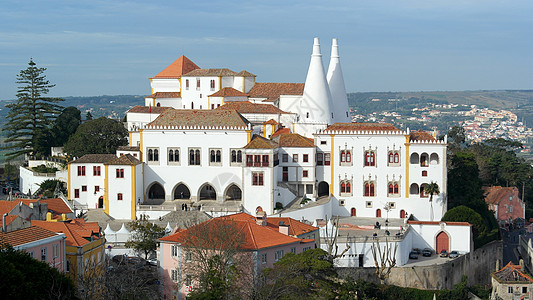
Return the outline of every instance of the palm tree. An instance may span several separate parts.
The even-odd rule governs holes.
[[[430,183],[425,185],[424,188],[424,193],[430,195],[429,201],[431,205],[430,218],[432,222],[433,220],[433,208],[432,201],[433,195],[437,195],[441,193],[440,192],[438,184],[432,181]]]

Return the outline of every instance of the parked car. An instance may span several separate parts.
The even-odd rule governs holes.
[[[409,254],[409,259],[418,259],[418,253],[415,251],[411,251]]]
[[[440,253],[440,257],[448,257],[448,252],[446,250],[442,250]]]
[[[448,258],[455,258],[459,256],[459,253],[456,251],[451,251],[448,256],[450,257]]]
[[[425,257],[429,257],[431,256],[433,251],[431,250],[433,249],[428,248],[424,248],[422,251],[422,255]]]

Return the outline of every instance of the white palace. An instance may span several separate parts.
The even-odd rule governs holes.
[[[181,57],[150,79],[151,95],[145,97],[145,105],[135,107],[127,112],[127,126],[129,133],[129,146],[120,148],[115,155],[86,155],[68,164],[68,198],[91,209],[100,208],[115,219],[133,219],[140,214],[161,207],[192,206],[206,211],[227,213],[241,211],[253,214],[259,206],[269,215],[275,214],[313,221],[333,216],[381,217],[422,221],[436,226],[446,210],[446,137],[439,140],[433,132],[401,130],[391,124],[379,123],[352,123],[350,115],[339,55],[337,40],[333,40],[328,71],[324,70],[319,41],[315,38],[309,67],[305,83],[256,83],[256,75],[244,70],[239,72],[224,68],[201,68],[186,57]],[[441,193],[432,197],[424,193],[424,187],[431,182],[437,183]],[[470,245],[460,246],[467,251]]]

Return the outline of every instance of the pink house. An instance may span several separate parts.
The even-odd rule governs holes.
[[[0,234],[0,239],[4,242],[10,245],[15,249],[24,251],[30,254],[35,259],[45,262],[62,272],[65,272],[65,235],[61,233],[55,233],[45,229],[35,226]]]
[[[495,214],[496,219],[501,222],[509,223],[518,218],[525,219],[525,204],[519,197],[519,193],[517,187],[508,187],[494,186],[485,188],[485,200],[489,207]]]
[[[180,230],[170,235],[160,239],[159,257],[163,282],[163,289],[164,299],[185,299],[188,293],[194,288],[195,284],[192,274],[188,274],[191,265],[196,264],[190,252],[190,240],[195,238],[190,234],[196,227],[207,226],[217,227],[221,224],[234,224],[239,232],[244,233],[243,243],[239,247],[239,260],[246,262],[245,271],[255,278],[261,270],[268,267],[272,267],[274,263],[290,252],[297,254],[316,247],[316,241],[319,237],[318,228],[303,223],[292,219],[284,218],[268,221],[266,214],[259,210],[256,217],[245,213],[241,213],[212,219],[184,230]],[[307,238],[298,238],[302,235]]]

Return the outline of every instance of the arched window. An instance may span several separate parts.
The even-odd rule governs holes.
[[[239,150],[237,152],[237,162],[242,162],[242,152],[243,151]]]
[[[309,118],[309,112],[306,113],[306,118]]]
[[[375,151],[365,151],[365,160],[364,165],[367,166],[375,166],[376,158],[376,156]]]
[[[191,105],[191,109],[194,109],[194,103],[192,101]]]
[[[237,162],[237,157],[236,150],[232,150],[231,153],[231,162]]]
[[[349,181],[346,185],[346,193],[351,193],[351,185]]]
[[[356,216],[356,208],[352,207],[351,210],[351,216]]]
[[[390,163],[394,163],[394,154],[391,152],[389,152],[388,158],[388,162]]]
[[[375,196],[375,188],[374,183],[370,183],[370,196]]]
[[[346,185],[344,181],[342,182],[341,183],[341,191],[339,192],[344,193],[346,192]]]
[[[180,161],[179,156],[179,154],[180,150],[176,149],[174,151],[174,160],[175,162],[179,162]]]
[[[159,102],[155,105],[158,107],[160,107],[160,103]]]
[[[169,150],[168,155],[169,155],[168,158],[169,162],[173,162],[174,160],[174,152],[173,150]]]
[[[148,152],[148,161],[153,161],[154,159],[152,158],[154,158],[153,154],[153,150],[151,149],[149,149]]]
[[[396,184],[394,184],[394,194],[399,194],[399,186],[396,182]]]
[[[370,187],[369,183],[365,183],[364,188],[364,196],[370,196]]]
[[[390,183],[388,188],[388,192],[389,194],[393,194],[394,192],[394,187],[392,183]]]
[[[195,150],[195,163],[196,165],[200,165],[200,150]]]
[[[346,160],[346,153],[345,151],[341,151],[341,157],[340,161],[343,162],[347,161]]]
[[[394,153],[394,163],[399,163],[399,153]]]
[[[351,162],[351,155],[350,151],[346,151],[346,162]]]
[[[211,158],[210,156],[211,160],[209,161],[214,162],[215,162],[215,152],[216,151],[212,150],[210,152]]]
[[[153,158],[154,161],[159,161],[159,156],[158,149],[154,149],[153,156],[154,160]]]
[[[376,217],[381,218],[381,209],[377,209],[376,212]]]

